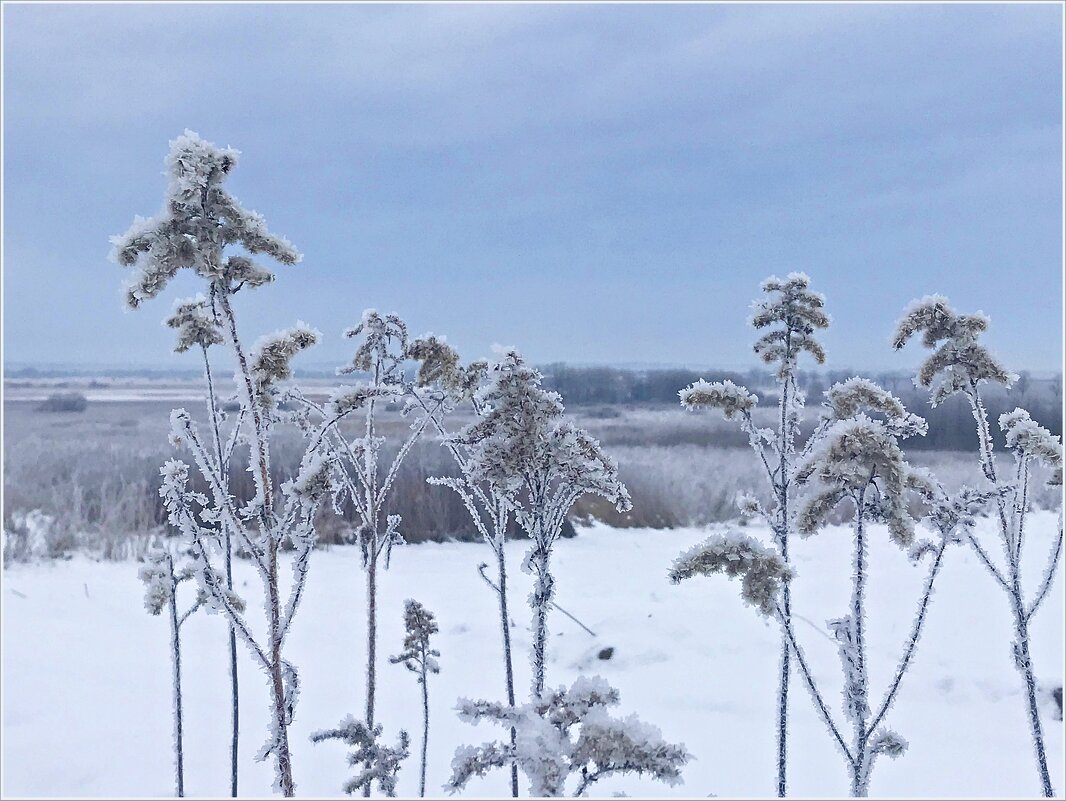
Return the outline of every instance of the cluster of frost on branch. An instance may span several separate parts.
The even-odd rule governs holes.
[[[1016,378],[978,340],[979,335],[985,332],[989,325],[989,318],[983,314],[961,315],[954,312],[945,296],[932,295],[913,302],[906,308],[897,326],[893,339],[893,347],[899,351],[915,334],[922,333],[922,344],[934,351],[921,365],[916,377],[918,385],[932,389],[931,402],[935,407],[957,392],[970,392],[985,380],[1009,386]]]
[[[284,264],[295,264],[302,258],[289,241],[269,232],[261,215],[242,207],[239,202],[223,188],[223,180],[237,164],[238,151],[228,148],[219,148],[205,141],[190,130],[171,142],[166,164],[169,181],[163,208],[158,215],[148,218],[137,217],[126,233],[112,237],[112,259],[121,265],[138,268],[136,276],[127,288],[126,302],[132,309],[159,294],[180,269],[189,268],[212,284],[217,283],[257,286],[272,280],[273,274],[244,255],[222,258],[222,250],[229,245],[239,244],[252,254],[264,254]]]
[[[278,382],[291,379],[293,375],[291,364],[293,358],[300,352],[318,344],[321,334],[300,321],[295,326],[261,337],[253,346],[251,352],[251,371],[254,382],[254,397],[256,402],[265,409],[272,408],[275,404]]]
[[[828,430],[823,440],[797,471],[797,482],[811,485],[812,490],[800,508],[797,525],[802,536],[814,535],[826,522],[833,510],[844,500],[862,504],[870,519],[887,524],[891,538],[903,548],[913,544],[916,521],[909,511],[908,494],[911,490],[925,496],[930,490],[928,478],[924,471],[913,469],[906,461],[891,426],[860,413],[853,418],[835,422]]]
[[[681,769],[690,758],[684,746],[666,743],[657,727],[647,724],[632,716],[622,719],[612,717],[607,710],[619,703],[619,693],[599,677],[576,679],[569,688],[561,687],[530,703],[514,707],[491,702],[459,699],[459,716],[473,724],[486,719],[517,731],[514,743],[498,741],[458,748],[452,763],[453,774],[445,789],[455,792],[465,787],[471,778],[486,775],[490,770],[514,764],[529,779],[531,796],[556,797],[566,795],[568,778],[574,777],[573,796],[582,796],[593,782],[613,775],[631,773],[648,776],[673,786],[681,782]]]
[[[739,386],[728,380],[711,383],[701,379],[678,392],[682,407],[692,410],[700,408],[716,408],[722,411],[726,419],[734,419],[738,412],[742,414],[750,412],[758,402],[758,397],[743,387]]]
[[[1063,485],[1063,448],[1059,437],[1051,434],[1049,430],[1037,424],[1026,410],[1017,407],[1011,412],[1001,415],[999,419],[1000,428],[1005,434],[1007,448],[1015,451],[1026,459],[1035,459],[1045,465],[1051,471],[1047,484],[1054,486]]]
[[[784,584],[793,578],[793,572],[784,562],[777,551],[744,534],[732,532],[713,535],[704,542],[685,552],[675,559],[669,574],[671,581],[675,583],[699,575],[723,574],[729,577],[742,577],[741,595],[746,602],[768,616],[773,615]]]
[[[439,665],[436,658],[440,656],[440,652],[430,647],[431,636],[439,631],[434,615],[417,601],[409,599],[405,602],[404,620],[406,632],[401,653],[389,658],[393,664],[403,664],[409,670],[418,674],[418,682],[423,682],[426,673],[439,673]]]
[[[771,297],[754,302],[751,323],[756,329],[773,328],[755,343],[755,352],[767,363],[779,363],[779,375],[783,377],[794,372],[799,354],[806,351],[821,365],[825,360],[825,351],[814,337],[815,330],[828,328],[830,319],[824,311],[825,299],[823,295],[809,289],[810,278],[804,273],[792,272],[783,280],[773,275],[762,283],[762,290]]]
[[[205,348],[218,344],[222,344],[224,340],[216,319],[210,308],[209,300],[202,293],[192,298],[176,301],[172,316],[166,320],[166,325],[177,330],[178,338],[174,352],[184,353],[194,346]]]
[[[388,797],[395,797],[397,775],[404,761],[409,755],[410,742],[406,731],[401,730],[395,747],[382,744],[382,726],[369,727],[349,714],[337,728],[315,732],[311,736],[311,740],[316,743],[328,740],[341,740],[353,749],[347,757],[349,765],[362,769],[343,785],[343,790],[350,795],[361,791],[368,797],[373,783],[377,783],[378,789]]]

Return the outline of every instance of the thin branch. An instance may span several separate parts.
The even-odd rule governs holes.
[[[838,728],[816,685],[804,655],[799,646],[791,626],[785,619],[779,604],[775,601],[774,606],[777,618],[791,646],[814,703],[849,763],[855,765],[855,760],[842,737]]]
[[[1014,561],[1016,569],[1020,567],[1021,555],[1024,540],[1026,515],[1028,506],[1028,493],[1030,476],[1028,462],[1028,458],[1023,456],[1020,460],[1019,477],[1021,500],[1018,506],[1018,516],[1015,534],[1015,542]]]
[[[429,421],[425,414],[413,427],[412,432],[397,453],[383,482],[376,497],[376,503],[379,507],[384,505],[387,496],[402,463],[413,446],[424,430]],[[440,411],[440,403],[431,414],[434,415]]]
[[[569,618],[577,624],[591,636],[596,638],[596,634],[573,615],[553,601],[549,601],[550,605]],[[489,566],[485,563],[480,563],[477,569],[479,574],[486,584],[499,595],[500,591],[499,586],[490,579],[484,572]]]
[[[179,617],[177,624],[179,628],[184,624],[186,620],[194,614],[202,606],[204,602],[202,598],[198,598],[194,604],[185,612]]]
[[[202,572],[205,584],[212,595],[222,608],[233,625],[234,631],[238,633],[257,659],[265,669],[270,670],[271,664],[247,627],[242,614],[232,605],[227,592],[222,586],[221,580],[208,559],[205,547],[201,539],[197,536],[192,542],[198,550],[203,563]]]
[[[224,454],[223,461],[224,469],[228,474],[228,469],[232,456],[233,452],[238,441],[241,428],[245,415],[245,410],[242,405],[239,413],[238,418],[235,424],[229,441]]]
[[[1011,590],[1005,579],[990,559],[988,555],[976,540],[975,536],[972,532],[968,532],[967,537],[968,541],[986,567],[992,574],[1005,591],[1010,594]]]
[[[949,539],[943,535],[928,575],[920,602],[917,616],[892,682],[878,711],[863,736],[863,747],[888,711],[895,699],[903,678],[915,651],[925,620],[932,593],[935,580],[941,568],[944,553]]]
[[[745,419],[747,431],[749,435],[749,443],[752,448],[760,457],[772,486],[776,487],[776,471],[770,467],[765,451],[765,447],[762,443],[758,430],[754,423],[750,410],[745,410],[743,413]]]
[[[302,596],[306,583],[309,567],[309,560],[314,547],[314,541],[304,543],[293,564],[293,570],[295,579],[282,619],[279,629],[279,641],[283,642],[289,630],[297,608]]]
[[[249,536],[247,530],[240,521],[231,503],[231,497],[220,481],[219,475],[210,469],[210,457],[199,437],[195,426],[191,420],[186,420],[185,430],[194,459],[204,476],[210,484],[216,507],[226,516],[232,530],[238,534],[251,554],[261,574],[265,575],[266,567],[261,549]]]
[[[1032,617],[1048,594],[1053,583],[1055,577],[1063,546],[1063,521],[1060,515],[1058,535],[1051,550],[1041,586],[1025,615],[1027,621]]]

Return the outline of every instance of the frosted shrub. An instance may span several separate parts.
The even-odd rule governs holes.
[[[500,585],[495,588],[501,599],[501,624],[504,630],[509,702],[506,710],[515,710],[510,662],[503,547],[508,513],[513,515],[532,543],[522,568],[534,575],[534,587],[529,600],[533,610],[532,679],[531,704],[540,703],[544,694],[548,608],[553,604],[554,582],[550,566],[550,556],[572,506],[584,494],[594,494],[609,500],[621,511],[630,508],[629,494],[618,478],[616,465],[589,434],[564,420],[560,396],[541,387],[542,374],[527,365],[517,352],[510,350],[490,369],[488,382],[472,396],[478,419],[452,438],[465,480],[445,482],[463,497],[474,520],[486,511],[492,530],[482,521],[478,525],[484,539],[492,545],[498,557]],[[522,751],[521,733],[515,719],[507,718],[511,728],[510,754]],[[524,769],[517,758],[500,763],[512,765],[512,795],[517,795],[517,769]],[[542,782],[527,771],[535,796]]]
[[[989,327],[990,321],[984,314],[957,314],[945,297],[934,295],[911,302],[898,323],[893,339],[894,349],[902,349],[910,339],[920,334],[923,346],[933,351],[920,366],[915,383],[931,390],[930,402],[935,407],[956,393],[966,397],[976,423],[979,466],[990,496],[994,499],[1003,558],[997,563],[971,532],[966,540],[1008,599],[1014,624],[1011,652],[1025,689],[1028,715],[1042,794],[1054,797],[1046,755],[1046,748],[1039,714],[1036,683],[1030,652],[1029,623],[1050,590],[1062,551],[1063,534],[1061,513],[1058,533],[1052,545],[1041,584],[1026,601],[1021,572],[1026,519],[1030,504],[1030,470],[1039,462],[1050,471],[1050,485],[1062,484],[1063,456],[1061,441],[1033,421],[1027,411],[1019,408],[1000,416],[999,424],[1006,436],[1006,447],[1014,456],[1013,476],[1001,478],[994,454],[990,424],[980,388],[988,383],[1008,386],[1016,379],[979,340]]]
[[[657,727],[642,722],[632,715],[620,720],[611,716],[607,710],[619,703],[619,693],[600,677],[581,678],[570,685],[544,694],[533,702],[516,707],[489,702],[459,699],[459,716],[472,723],[487,719],[518,731],[515,742],[491,742],[457,749],[452,765],[453,774],[445,789],[453,793],[461,789],[474,777],[485,775],[494,768],[516,765],[529,779],[531,796],[548,797],[564,796],[572,788],[574,796],[582,796],[594,782],[613,775],[632,773],[648,776],[671,785],[681,783],[681,770],[690,757],[684,746],[666,743]]]
[[[764,517],[773,532],[774,543],[785,566],[789,564],[789,534],[795,529],[794,476],[796,468],[796,440],[805,399],[797,384],[797,370],[800,357],[806,354],[820,364],[826,360],[824,350],[815,337],[816,332],[828,327],[830,320],[824,310],[825,298],[809,288],[810,278],[802,273],[790,273],[784,280],[772,275],[761,285],[766,297],[753,303],[752,327],[765,332],[754,344],[754,351],[762,361],[775,366],[779,395],[777,429],[757,427],[752,414],[759,400],[755,394],[729,380],[712,383],[700,380],[678,392],[682,406],[689,410],[718,409],[729,420],[736,420],[748,437],[750,446],[759,459],[772,494],[773,504],[767,511],[753,501],[748,502],[747,515]],[[790,648],[784,631],[782,635],[777,710],[777,794],[784,797],[787,786],[788,697],[790,674]],[[782,613],[786,626],[791,620],[791,594],[786,582],[782,597]],[[808,445],[816,441],[821,431],[816,431]]]
[[[88,406],[88,401],[84,394],[74,392],[54,393],[50,395],[36,407],[37,411],[46,412],[84,412]]]
[[[231,649],[236,638],[242,640],[268,679],[271,702],[270,733],[258,758],[274,757],[276,788],[289,797],[295,793],[288,736],[298,694],[297,669],[282,654],[306,582],[308,563],[315,541],[314,517],[329,484],[332,465],[313,445],[304,455],[298,478],[279,487],[274,484],[270,468],[270,435],[281,419],[275,403],[279,382],[290,377],[289,358],[317,341],[317,334],[303,325],[264,338],[249,352],[240,336],[231,298],[239,292],[269,283],[274,275],[248,256],[261,254],[287,265],[298,263],[300,255],[287,240],[269,232],[261,215],[244,208],[223,186],[237,162],[238,151],[216,147],[188,131],[171,142],[166,164],[169,180],[161,212],[153,218],[137,218],[126,233],[112,238],[112,259],[134,271],[124,297],[131,309],[160,294],[177,272],[188,268],[203,280],[208,294],[178,302],[167,324],[178,331],[178,352],[199,348],[204,358],[209,432],[206,441],[186,410],[175,410],[171,417],[171,442],[191,454],[211,497],[188,490],[188,466],[176,460],[166,463],[160,490],[171,526],[183,537],[194,558],[193,573],[208,610],[222,613],[231,626]],[[256,638],[232,589],[231,549],[238,545],[248,554],[264,586],[266,631]],[[209,353],[210,346],[225,343],[237,364],[234,378],[241,411],[226,436],[221,433],[225,420],[216,397]],[[255,494],[240,500],[229,492],[229,464],[234,450],[241,442],[247,446]],[[237,710],[235,653],[231,650],[230,666],[232,689],[231,793],[236,794]],[[284,543],[295,548],[292,585],[286,598],[279,582],[279,553]],[[239,245],[245,253],[228,252]]]

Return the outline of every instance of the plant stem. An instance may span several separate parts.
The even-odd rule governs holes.
[[[172,672],[173,692],[173,730],[175,761],[176,797],[184,797],[183,738],[183,722],[182,701],[180,633],[177,612],[177,580],[174,574],[172,561],[168,556],[167,564],[171,579],[171,595],[169,604],[171,621]]]
[[[513,670],[512,653],[507,596],[507,580],[503,533],[501,532],[497,549],[498,578],[499,576],[498,594],[504,653],[504,659],[507,699],[510,707],[514,708],[516,703]],[[513,761],[510,766],[511,772],[511,793],[513,798],[518,798],[518,766]],[[513,750],[516,746],[517,730],[512,726],[510,730],[510,742]]]
[[[237,797],[238,793],[239,702],[236,635],[232,620],[228,620],[229,657],[229,670],[231,689],[231,797]],[[218,421],[218,413],[208,350],[202,346],[208,394],[208,410],[211,420],[220,477],[228,484],[228,470],[225,463]],[[232,542],[230,528],[221,520],[220,525],[222,529],[226,586],[228,590],[233,591],[232,560]]]
[[[424,724],[421,753],[421,762],[420,785],[419,796],[424,798],[425,794],[429,725],[429,710],[428,697],[427,674],[425,663],[426,656],[423,647],[423,657],[421,683],[422,685],[423,719]]]

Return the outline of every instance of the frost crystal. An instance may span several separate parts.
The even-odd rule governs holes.
[[[705,407],[721,409],[726,419],[733,419],[737,413],[746,414],[754,408],[758,401],[758,397],[742,387],[728,381],[709,383],[701,379],[678,392],[682,406],[691,410]]]
[[[145,597],[144,602],[146,610],[153,615],[159,615],[170,602],[172,595],[173,582],[171,557],[164,551],[157,549],[146,554],[144,563],[138,571],[138,578],[145,584]]]

